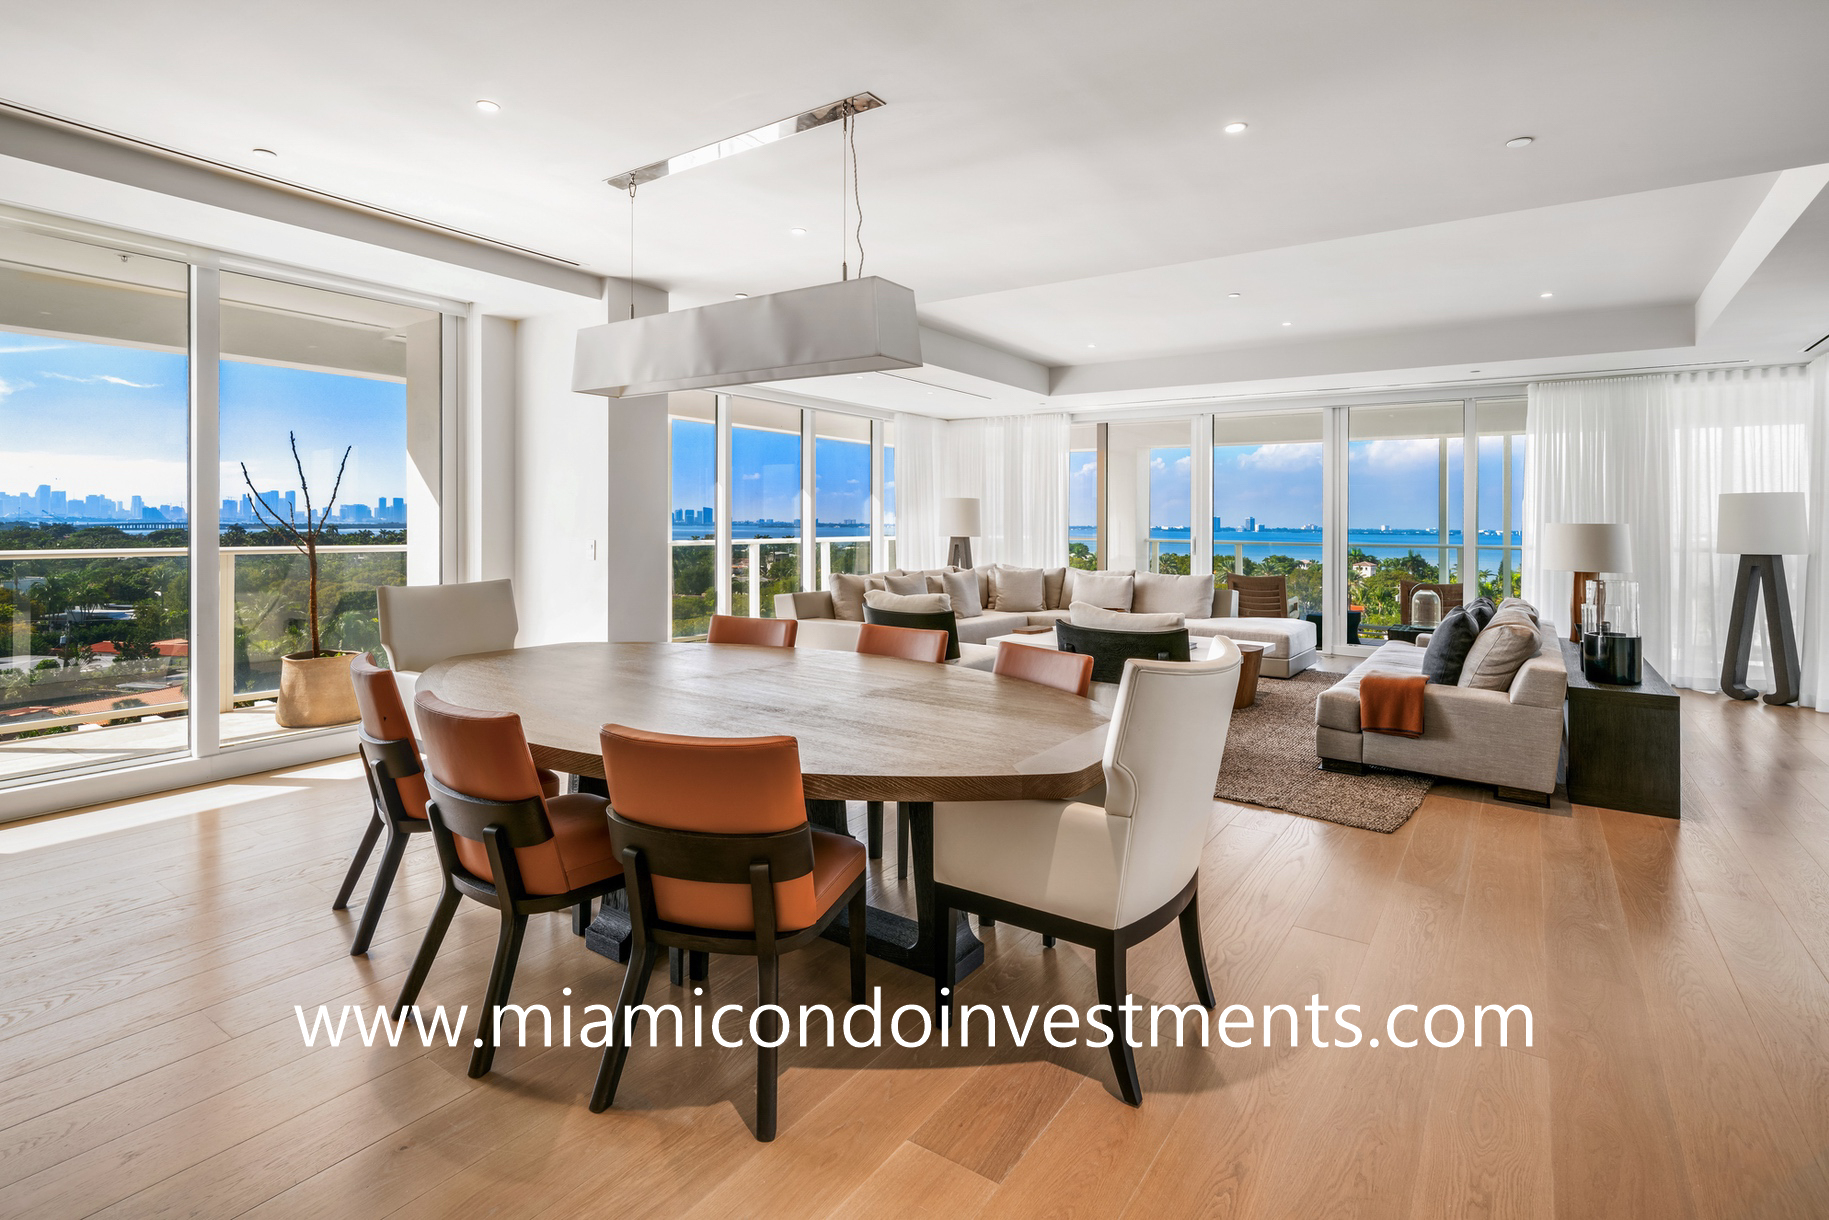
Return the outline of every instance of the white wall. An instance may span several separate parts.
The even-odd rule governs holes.
[[[517,393],[519,326],[513,318],[477,316],[470,324],[466,354],[462,455],[464,527],[461,580],[470,582],[515,576],[517,493],[516,397]]]

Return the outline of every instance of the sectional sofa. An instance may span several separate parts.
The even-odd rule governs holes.
[[[1286,678],[1315,664],[1317,643],[1315,626],[1301,618],[1235,618],[1231,590],[1214,588],[1211,575],[1177,576],[1145,572],[1117,571],[1090,574],[1130,579],[1128,594],[1111,597],[1112,581],[1101,581],[1102,608],[1141,613],[1179,613],[1192,636],[1216,636],[1265,645],[1261,674]],[[1076,568],[1019,569],[989,564],[971,570],[977,594],[977,606],[955,604],[961,645],[981,644],[1026,625],[1048,625],[1068,616],[1082,575]],[[833,578],[833,590],[780,594],[775,599],[776,617],[799,619],[798,646],[852,650],[863,620],[862,597],[869,588],[888,588],[889,578],[921,578],[930,591],[943,592],[947,572],[959,579],[961,568],[916,572],[892,571]],[[1033,576],[1038,570],[1041,575],[1039,596]]]

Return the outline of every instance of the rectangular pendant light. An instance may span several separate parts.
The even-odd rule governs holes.
[[[916,367],[923,365],[914,294],[910,289],[878,277],[865,277],[603,324],[578,331],[573,382],[574,391],[614,398],[762,382]]]

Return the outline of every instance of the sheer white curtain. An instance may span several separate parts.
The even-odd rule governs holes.
[[[985,534],[978,562],[1003,563],[1021,567],[1062,567],[1066,565],[1067,539],[1069,425],[1065,414],[1053,413],[980,420],[982,443],[982,506]]]
[[[1811,555],[1815,558],[1806,566],[1804,603],[1794,608],[1802,658],[1801,704],[1829,711],[1829,563],[1823,560],[1829,553],[1829,463],[1829,358],[1822,358],[1811,365],[1807,408],[1811,423],[1809,497]]]
[[[945,565],[947,541],[939,536],[939,499],[946,494],[942,481],[942,432],[946,423],[926,416],[898,413],[895,418],[896,461],[897,565],[906,570],[931,569]]]
[[[1621,522],[1632,534],[1647,659],[1675,685],[1708,691],[1717,690],[1736,558],[1714,554],[1717,497],[1724,492],[1806,490],[1810,483],[1812,447],[1823,442],[1812,422],[1809,374],[1798,366],[1538,383],[1530,387],[1525,516],[1535,531],[1552,522]],[[1568,613],[1571,575],[1544,570],[1527,534],[1524,575],[1529,596],[1559,623]],[[1793,605],[1803,606],[1803,563],[1793,559]],[[1765,683],[1761,642],[1748,680]]]

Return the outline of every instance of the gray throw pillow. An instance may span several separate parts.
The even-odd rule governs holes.
[[[832,574],[830,587],[836,615],[838,619],[863,622],[864,596],[871,586],[871,578],[852,574]]]
[[[865,594],[865,604],[873,609],[920,614],[947,612],[953,608],[946,594],[922,593],[907,595],[884,591],[872,590]]]
[[[1422,670],[1429,683],[1451,685],[1458,684],[1467,656],[1480,631],[1476,614],[1462,607],[1455,607],[1443,616],[1441,623],[1434,629],[1423,657]]]
[[[1523,662],[1540,653],[1542,641],[1539,627],[1525,607],[1507,607],[1500,610],[1476,638],[1466,657],[1457,685],[1478,689],[1507,691]]]
[[[928,580],[922,573],[885,576],[884,587],[887,592],[903,595],[913,595],[926,593],[930,591]]]
[[[1064,568],[1044,569],[1044,609],[1061,609],[1067,604],[1063,600],[1063,590],[1068,569]]]
[[[1184,618],[1201,619],[1211,617],[1214,597],[1213,577],[1206,575],[1176,575],[1137,571],[1134,577],[1133,595],[1130,610],[1135,613],[1162,613],[1181,614]]]
[[[984,612],[978,596],[976,575],[969,571],[947,571],[941,577],[942,591],[948,595],[957,618],[961,619],[979,617]]]
[[[1017,568],[998,564],[992,570],[992,608],[999,612],[1035,612],[1044,609],[1045,587],[1043,570],[1039,568]]]
[[[1481,597],[1466,608],[1474,619],[1478,629],[1483,629],[1491,620],[1497,611],[1497,607],[1489,597]]]

